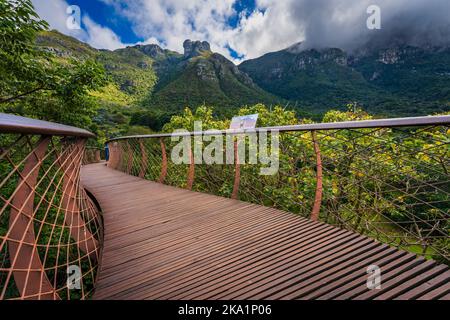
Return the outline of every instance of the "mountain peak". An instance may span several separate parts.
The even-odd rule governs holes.
[[[145,54],[155,59],[164,56],[164,51],[159,45],[153,44],[148,44],[144,45],[139,45],[133,46]]]
[[[299,53],[305,50],[305,45],[303,41],[294,44],[285,49],[285,51],[295,54]]]
[[[201,55],[204,52],[209,52],[211,51],[210,44],[206,41],[192,41],[188,39],[186,40],[185,40],[183,44],[184,50],[184,56],[185,58],[189,58]]]

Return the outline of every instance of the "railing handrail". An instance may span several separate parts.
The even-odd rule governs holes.
[[[203,192],[298,214],[316,221],[322,220],[337,227],[358,232],[390,245],[403,248],[420,255],[445,261],[450,261],[447,226],[449,217],[448,208],[449,199],[448,184],[450,178],[446,152],[450,115],[437,116],[295,125],[260,128],[249,130],[218,130],[201,132],[175,131],[174,136],[183,136],[187,141],[176,146],[170,143],[171,133],[116,138],[109,146],[108,167],[139,178],[196,192]],[[250,132],[270,133],[273,129],[271,138],[247,140],[227,138]],[[209,143],[201,138],[200,134],[226,136],[226,147],[221,140]],[[201,139],[192,144],[191,138],[195,135]],[[274,137],[280,131],[281,137]]]
[[[119,137],[108,140],[106,143],[121,140],[132,139],[153,138],[176,137],[202,135],[230,135],[254,133],[262,131],[277,131],[282,132],[326,130],[349,129],[385,128],[404,127],[411,126],[450,125],[450,115],[445,115],[443,116],[434,116],[412,117],[401,118],[381,119],[357,121],[334,122],[326,123],[319,123],[283,126],[263,127],[252,129],[228,130],[213,130],[194,132],[162,133],[157,134],[137,135]]]
[[[96,135],[84,129],[71,126],[59,124],[51,122],[33,119],[10,114],[0,113],[0,133],[9,133],[32,134],[46,135],[79,137],[92,138]]]

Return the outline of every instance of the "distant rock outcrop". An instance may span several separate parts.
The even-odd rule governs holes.
[[[314,49],[308,48],[301,42],[284,50],[268,53],[261,57],[245,61],[239,65],[239,70],[248,74],[256,85],[268,92],[290,101],[297,102],[305,109],[323,112],[352,102],[356,102],[372,113],[402,116],[423,115],[448,111],[450,98],[449,84],[450,64],[450,47],[416,47],[405,45],[392,45],[383,49],[371,44],[356,50],[347,52],[338,48],[322,48]]]
[[[211,52],[210,44],[206,41],[192,41],[188,39],[184,41],[183,45],[184,49],[184,57],[186,58],[190,58],[195,57],[200,55],[204,52]]]
[[[127,94],[127,99],[113,97],[115,91],[108,92],[108,99],[114,98],[114,103],[127,103],[132,99],[144,102],[144,106],[165,113],[176,114],[187,106],[194,107],[204,104],[216,106],[216,111],[225,114],[242,106],[262,102],[268,105],[288,104],[309,117],[337,108],[345,110],[347,103],[356,103],[369,112],[384,116],[414,116],[447,112],[450,108],[450,46],[435,47],[431,46],[419,47],[394,43],[384,48],[372,43],[351,51],[345,51],[339,48],[312,48],[304,43],[297,43],[284,50],[268,53],[261,57],[245,61],[238,66],[221,54],[212,52],[209,42],[187,40],[183,42],[184,52],[180,53],[162,47],[156,44],[143,44],[115,50],[98,50],[78,40],[55,31],[40,32],[36,42],[40,48],[62,59],[95,60],[103,66],[114,83],[114,90]]]
[[[138,45],[134,47],[136,48],[145,54],[155,59],[157,59],[165,56],[165,51],[159,46],[155,44],[151,44],[147,45]]]

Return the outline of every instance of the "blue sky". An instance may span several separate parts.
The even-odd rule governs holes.
[[[67,3],[73,5],[78,5],[81,9],[82,15],[89,15],[95,22],[112,30],[116,34],[117,34],[124,43],[133,43],[146,40],[134,33],[132,26],[129,20],[121,16],[116,14],[112,14],[112,7],[106,3],[101,1],[93,0],[72,0]],[[86,26],[82,22],[82,27],[86,30]]]
[[[73,36],[98,48],[112,49],[140,43],[155,43],[167,48],[178,51],[182,51],[182,43],[186,37],[195,40],[205,40],[210,42],[214,51],[220,52],[236,62],[245,58],[248,54],[238,47],[234,47],[232,41],[225,40],[241,29],[242,22],[250,19],[253,14],[264,14],[265,8],[257,5],[256,0],[192,0],[183,5],[181,0],[163,1],[155,0],[38,0],[32,0],[40,16],[49,22],[51,27],[69,35]],[[81,31],[68,30],[64,23],[68,16],[63,10],[69,5],[78,5],[81,10]],[[150,14],[155,11],[164,12],[160,16],[165,19],[167,23],[161,23],[157,16]],[[147,10],[152,17],[146,21],[145,16]],[[172,26],[170,21],[173,17],[177,21]],[[221,33],[227,34],[227,37],[222,37]],[[154,23],[155,28],[151,29]]]
[[[142,42],[146,40],[143,36],[135,33],[132,22],[125,17],[118,14],[111,14],[115,8],[106,2],[97,0],[72,0],[67,3],[73,5],[78,5],[82,10],[82,14],[87,14],[97,23],[112,30],[124,43],[133,43]],[[230,28],[234,28],[238,27],[241,14],[242,15],[249,16],[256,8],[255,0],[238,0],[233,5],[235,13],[228,18],[227,24]],[[229,48],[230,54],[237,59],[239,55],[234,49]],[[86,29],[86,25],[82,24],[82,28]],[[159,35],[153,35],[156,37]]]
[[[114,50],[128,45],[153,43],[174,51],[183,52],[182,45],[185,39],[208,41],[213,51],[221,53],[236,63],[289,47],[299,42],[303,42],[301,48],[339,47],[345,49],[352,49],[364,44],[372,35],[381,33],[387,38],[396,31],[413,43],[425,39],[435,43],[450,43],[450,0],[253,0],[32,0],[39,15],[48,22],[52,28],[88,43],[95,48]],[[69,5],[78,5],[81,10],[82,30],[72,30],[67,28],[66,22],[69,16],[65,11]],[[369,30],[366,23],[368,16],[368,7],[374,4],[380,7],[382,26],[381,30]]]

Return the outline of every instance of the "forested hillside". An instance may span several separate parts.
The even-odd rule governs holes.
[[[256,83],[264,89],[292,102],[299,108],[324,112],[331,108],[341,107],[350,102],[355,102],[370,112],[388,117],[423,115],[450,110],[450,48],[421,48],[406,46],[396,46],[381,49],[365,48],[351,53],[335,48],[317,50],[313,49],[304,50],[301,43],[281,51],[267,54],[259,58],[243,62],[238,68],[250,75]]]
[[[216,114],[223,116],[231,116],[240,106],[262,102],[271,104],[284,101],[259,88],[248,75],[242,72],[230,61],[221,55],[211,52],[208,42],[203,42],[186,40],[184,44],[185,54],[163,49],[156,45],[138,45],[113,51],[97,50],[73,38],[54,31],[45,31],[38,34],[36,42],[39,48],[55,57],[55,61],[67,61],[73,59],[80,62],[92,60],[104,68],[108,82],[104,87],[89,92],[99,105],[98,115],[95,119],[101,131],[107,131],[109,136],[120,133],[145,133],[151,130],[160,130],[170,117],[180,112],[186,107],[194,107],[205,104],[215,106]]]

